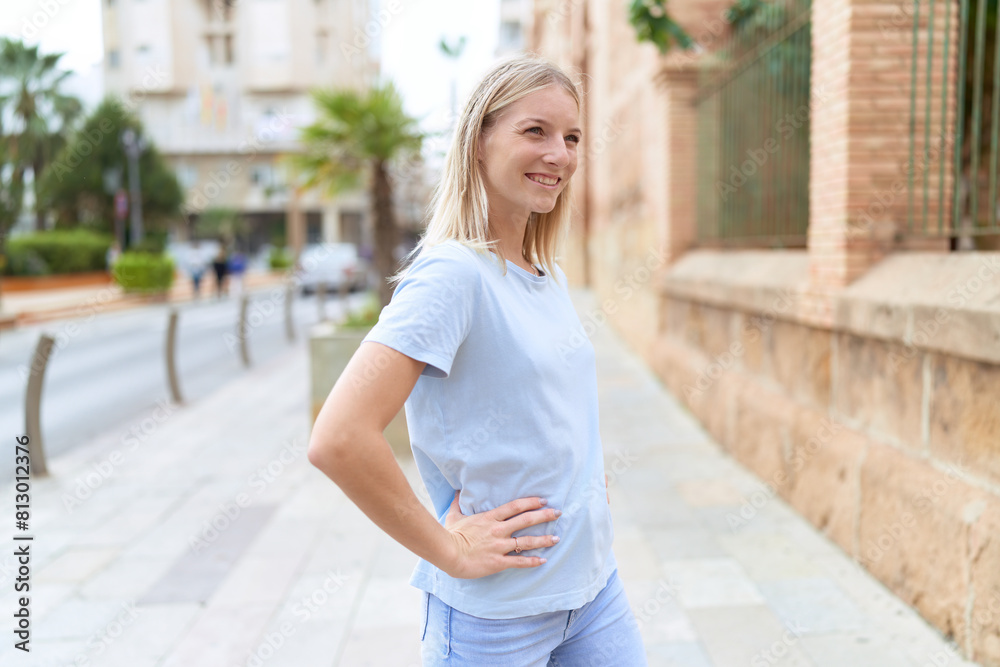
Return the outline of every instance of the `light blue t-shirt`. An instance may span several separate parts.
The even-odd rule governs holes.
[[[513,533],[518,536],[557,534],[561,541],[551,547],[522,551],[522,555],[547,557],[547,562],[535,568],[512,568],[478,579],[455,579],[421,558],[409,582],[458,610],[482,618],[511,618],[579,608],[595,598],[617,566],[612,551],[613,527],[606,495],[602,446],[599,433],[595,353],[569,297],[563,272],[557,266],[558,282],[550,276],[535,276],[508,260],[504,277],[494,255],[481,254],[454,240],[422,249],[364,341],[377,341],[427,365],[404,405],[415,462],[442,526],[456,489],[460,489],[459,506],[465,516],[485,511],[519,498],[536,496],[548,499],[548,507],[562,510],[563,516]]]

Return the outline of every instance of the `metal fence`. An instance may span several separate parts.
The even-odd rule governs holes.
[[[811,15],[809,0],[789,0],[773,2],[758,1],[739,2],[731,11],[732,31],[723,47],[706,57],[698,85],[698,243],[704,245],[724,244],[805,247],[809,212]]]
[[[912,62],[910,84],[910,109],[908,189],[907,218],[900,231],[908,237],[952,237],[952,246],[961,249],[1000,249],[1000,203],[998,199],[998,136],[1000,132],[1000,23],[997,19],[998,0],[912,0]]]

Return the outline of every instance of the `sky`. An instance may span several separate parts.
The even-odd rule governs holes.
[[[381,33],[382,74],[394,80],[403,94],[407,112],[423,120],[424,129],[435,130],[448,126],[452,75],[457,76],[458,104],[459,108],[481,75],[495,59],[499,17],[499,0],[398,0],[394,3],[383,0],[387,18]],[[68,89],[93,106],[100,97],[100,64],[103,56],[100,0],[0,0],[0,35],[20,38],[31,44],[39,44],[43,52],[61,51],[66,54],[60,61],[64,68],[73,70],[81,75]],[[456,66],[439,52],[438,43],[443,36],[454,42],[461,34],[468,38],[461,62]],[[401,8],[395,12],[387,11],[390,4]]]

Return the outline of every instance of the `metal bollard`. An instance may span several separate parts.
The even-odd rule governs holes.
[[[41,435],[40,418],[40,410],[41,396],[44,376],[54,343],[54,338],[46,334],[41,334],[32,359],[25,398],[25,429],[29,439],[28,445],[31,465],[30,469],[32,474],[40,476],[48,476],[47,464]]]
[[[325,306],[326,286],[324,282],[320,281],[317,285],[316,291],[318,314],[318,321],[322,322],[326,321]]]
[[[182,404],[183,400],[179,385],[178,375],[176,365],[176,352],[178,313],[176,309],[172,308],[170,310],[167,330],[165,355],[166,359],[166,365],[169,388],[172,396],[172,401],[176,404]]]
[[[249,297],[245,294],[241,296],[237,335],[240,342],[240,351],[243,364],[248,367],[251,365],[249,356],[247,340],[248,336],[247,327],[247,313],[249,305]]]
[[[293,284],[289,283],[286,287],[285,304],[285,314],[286,336],[289,342],[294,342],[295,336],[293,317],[293,303],[295,292]]]

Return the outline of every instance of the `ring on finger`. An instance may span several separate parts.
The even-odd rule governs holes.
[[[517,538],[512,536],[515,542],[515,550],[514,548],[515,553],[521,553],[522,549],[518,546],[517,542]]]

